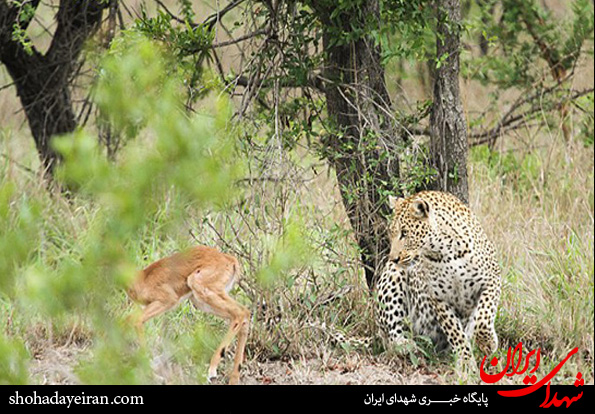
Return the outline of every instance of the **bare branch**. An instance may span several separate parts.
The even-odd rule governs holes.
[[[262,29],[256,31],[252,33],[247,34],[238,38],[227,41],[225,41],[214,44],[211,46],[213,49],[225,47],[236,44],[241,42],[258,36],[263,35],[267,33],[267,30]]]
[[[165,10],[166,13],[174,20],[180,23],[185,24],[186,22],[185,20],[179,17],[170,11],[166,5],[161,1],[159,0],[155,0],[156,3]]]
[[[541,111],[549,112],[558,110],[569,102],[573,101],[581,97],[594,92],[594,87],[579,91],[571,91],[572,94],[556,102],[543,104],[533,104],[533,101],[547,93],[551,93],[554,91],[553,87],[539,93],[535,93],[517,101],[501,119],[495,127],[487,131],[473,133],[469,135],[471,141],[471,145],[479,145],[492,142],[499,136],[505,133],[519,128],[525,123],[525,119]],[[513,116],[514,111],[528,103],[532,104],[531,108]]]
[[[202,24],[207,26],[208,29],[211,30],[217,22],[221,20],[226,14],[244,2],[246,0],[234,0],[221,10],[219,10],[209,16],[204,20]]]

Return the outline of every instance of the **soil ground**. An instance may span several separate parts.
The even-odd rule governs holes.
[[[304,358],[269,361],[247,361],[242,367],[241,383],[248,385],[314,385],[340,385],[409,384],[436,385],[442,383],[438,375],[421,369],[412,369],[412,367],[400,367],[402,363],[395,361],[387,361],[382,357],[355,354],[339,357],[330,356],[326,358]],[[92,348],[88,345],[70,345],[66,346],[44,348],[35,355],[30,364],[31,382],[46,385],[73,385],[79,383],[74,370],[78,360]],[[156,383],[167,384],[177,383],[184,376],[182,368],[174,363],[167,356],[161,355],[153,358],[152,363]],[[215,381],[222,384],[226,381],[225,374],[231,366],[230,357],[220,365],[220,377]]]

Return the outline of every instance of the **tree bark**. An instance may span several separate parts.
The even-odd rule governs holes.
[[[103,10],[110,3],[93,0],[61,0],[56,16],[57,27],[48,51],[43,55],[32,46],[28,51],[20,41],[13,39],[13,28],[16,23],[25,31],[30,21],[23,21],[16,6],[9,6],[6,0],[0,0],[0,60],[6,67],[14,83],[29,124],[46,176],[51,177],[60,156],[51,147],[51,138],[63,134],[73,132],[77,125],[71,99],[70,82],[85,41],[99,26]],[[30,3],[36,10],[40,0],[35,0]]]
[[[384,262],[389,246],[387,223],[389,210],[386,198],[387,192],[395,193],[391,184],[398,181],[398,160],[392,148],[395,138],[391,117],[391,104],[385,81],[379,45],[367,34],[348,42],[337,42],[338,33],[350,35],[353,30],[375,24],[380,24],[379,7],[378,1],[367,1],[347,12],[331,17],[334,2],[325,8],[319,4],[314,7],[323,25],[323,45],[325,56],[325,78],[330,81],[324,86],[328,116],[335,129],[325,144],[327,158],[335,170],[344,206],[359,246],[367,284],[371,289]]]
[[[460,96],[459,81],[459,60],[461,20],[460,0],[438,0],[436,4],[438,21],[436,40],[438,64],[434,76],[433,104],[430,119],[430,162],[437,173],[429,188],[453,193],[464,202],[468,204],[467,156],[468,152],[467,129]]]

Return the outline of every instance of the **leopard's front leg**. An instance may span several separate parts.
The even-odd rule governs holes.
[[[408,340],[405,335],[407,328],[407,319],[409,316],[408,291],[408,279],[406,270],[391,261],[388,261],[377,283],[376,290],[377,302],[377,319],[384,338],[387,340],[390,345],[404,345]]]
[[[449,344],[455,352],[457,356],[457,364],[476,366],[469,339],[466,334],[461,321],[452,306],[446,302],[432,298],[431,303],[435,310],[436,317]]]

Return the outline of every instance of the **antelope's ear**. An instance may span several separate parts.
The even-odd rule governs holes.
[[[426,219],[429,215],[429,210],[430,208],[428,203],[424,200],[419,198],[412,201],[410,205],[410,209],[412,214],[415,218],[422,219]]]
[[[389,195],[388,202],[389,200],[389,205],[390,209],[394,212],[399,204],[404,200],[404,199],[400,197],[396,197]]]

